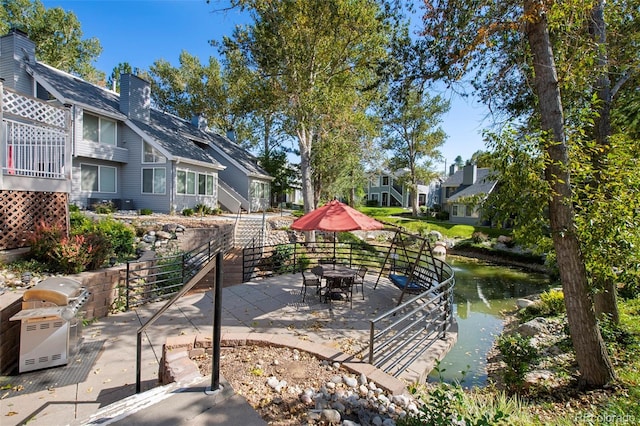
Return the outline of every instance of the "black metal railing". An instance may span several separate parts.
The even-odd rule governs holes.
[[[178,292],[202,267],[214,257],[216,253],[222,251],[225,246],[224,240],[218,240],[208,242],[190,251],[157,257],[145,258],[127,262],[125,284],[124,289],[125,307],[126,311],[133,307],[152,302],[168,299]]]
[[[397,377],[410,365],[421,356],[436,342],[446,337],[446,334],[453,322],[453,291],[455,283],[454,273],[450,266],[441,260],[436,258],[427,259],[420,259],[414,269],[423,271],[412,275],[412,281],[426,281],[421,284],[427,289],[393,309],[381,315],[370,321],[369,363]],[[433,271],[438,271],[434,276]]]
[[[178,300],[205,278],[215,268],[215,278],[213,282],[213,297],[214,311],[212,340],[213,344],[211,391],[217,391],[220,386],[219,363],[220,358],[222,285],[223,274],[222,269],[223,259],[226,243],[230,236],[225,236],[219,240],[206,243],[195,249],[183,254],[133,262],[127,265],[127,304],[130,304],[129,292],[135,295],[130,298],[138,304],[147,303],[151,301],[170,298],[154,315],[137,330],[136,389],[136,393],[141,393],[142,336],[156,321],[167,310]],[[134,281],[133,277],[143,282],[130,287],[130,282]]]
[[[443,339],[453,322],[453,290],[455,283],[454,273],[451,267],[441,259],[432,256],[429,242],[420,236],[403,233],[403,238],[394,237],[393,244],[361,241],[351,242],[334,242],[294,243],[255,247],[246,247],[243,251],[243,275],[246,280],[302,271],[321,263],[337,263],[352,267],[365,266],[380,279],[394,273],[406,274],[410,282],[418,284],[425,290],[389,311],[371,320],[368,358],[370,363],[390,374],[397,376],[426,351],[437,341]]]
[[[255,278],[263,278],[286,273],[300,272],[322,263],[336,263],[352,267],[363,265],[371,270],[380,271],[383,267],[384,260],[389,247],[382,244],[362,242],[325,242],[310,243],[302,242],[262,246],[248,246],[243,249],[243,281],[248,281]]]

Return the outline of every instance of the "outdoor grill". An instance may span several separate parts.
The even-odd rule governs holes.
[[[88,301],[89,293],[78,281],[62,277],[49,277],[42,281],[32,288],[25,290],[23,297],[22,310],[9,320],[21,320],[19,367],[19,373],[67,364],[69,358],[75,351],[80,342],[82,321],[79,314],[79,309]]]

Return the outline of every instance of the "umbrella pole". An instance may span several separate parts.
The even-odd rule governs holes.
[[[333,268],[335,269],[336,264],[337,260],[336,255],[336,246],[337,238],[337,234],[334,230],[334,238],[333,263]]]

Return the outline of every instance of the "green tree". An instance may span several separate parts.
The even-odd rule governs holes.
[[[288,190],[291,189],[296,177],[296,170],[289,166],[286,152],[282,150],[273,151],[266,155],[264,153],[258,157],[259,163],[274,179],[271,183],[271,205],[275,206],[281,198],[283,199]]]
[[[25,32],[36,45],[36,57],[41,61],[51,66],[78,76],[88,81],[98,84],[104,84],[104,73],[96,69],[92,64],[103,50],[97,38],[82,39],[83,35],[80,23],[73,12],[67,12],[59,7],[48,9],[38,0],[3,0],[0,12],[0,33],[5,34],[13,27]]]
[[[330,0],[321,2],[297,0],[266,1],[254,0],[245,0],[237,2],[249,11],[254,19],[253,25],[237,28],[232,38],[224,39],[225,48],[241,52],[252,69],[267,77],[271,83],[271,94],[274,104],[280,105],[284,119],[284,127],[289,135],[297,139],[301,163],[301,182],[305,211],[311,211],[315,207],[312,177],[312,147],[325,133],[334,120],[356,105],[364,87],[370,86],[376,77],[374,72],[378,59],[385,54],[385,26],[381,19],[381,11],[377,2],[370,0],[349,1],[345,0]]]
[[[440,126],[442,115],[449,110],[449,103],[438,96],[432,97],[424,93],[416,86],[407,86],[404,92],[395,91],[397,98],[388,100],[381,108],[381,115],[384,127],[384,132],[381,146],[391,154],[389,161],[390,169],[394,171],[406,170],[409,172],[401,176],[402,183],[410,189],[412,200],[412,211],[414,216],[418,216],[418,184],[429,182],[436,175],[431,169],[432,161],[439,159],[441,155],[438,148],[442,146],[446,139],[446,135]]]
[[[550,229],[567,306],[567,317],[583,383],[589,386],[601,386],[611,381],[615,374],[597,325],[590,292],[586,269],[576,228],[574,208],[572,202],[574,194],[569,172],[570,168],[569,150],[563,110],[561,86],[558,77],[549,19],[557,19],[555,3],[532,0],[494,3],[480,0],[471,5],[453,1],[432,3],[425,16],[425,33],[438,60],[435,65],[444,75],[459,77],[475,67],[481,79],[492,76],[492,80],[511,83],[509,94],[517,94],[517,99],[533,99],[534,110],[523,104],[505,101],[509,111],[517,117],[530,119],[529,130],[535,124],[539,129],[540,151],[543,155],[543,172],[548,191],[548,213]],[[514,74],[495,75],[496,64],[504,65],[505,58],[520,66],[516,69],[507,69]],[[520,84],[524,78],[529,80],[533,89],[527,94],[525,85]],[[519,46],[528,46],[526,50],[512,48]]]
[[[217,59],[210,57],[207,66],[202,65],[199,59],[186,51],[182,51],[179,57],[179,66],[175,67],[165,60],[159,60],[154,62],[149,71],[152,79],[152,94],[153,100],[157,107],[186,119],[190,119],[196,115],[201,115],[206,119],[209,126],[217,132],[223,134],[230,130],[236,129],[239,116],[233,109],[232,98],[229,93],[229,82],[225,80],[221,66]]]
[[[120,91],[120,79],[122,74],[130,74],[134,71],[131,66],[127,61],[123,63],[119,63],[112,71],[110,75],[107,80],[107,88],[115,91],[119,93]]]

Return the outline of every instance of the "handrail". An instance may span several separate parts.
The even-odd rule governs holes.
[[[370,321],[369,363],[389,373],[396,371],[392,374],[396,377],[424,353],[435,341],[444,337],[453,320],[453,290],[455,279],[451,269],[451,275],[444,281],[389,311],[382,314]],[[386,322],[391,318],[402,312],[407,312],[390,323]],[[376,326],[381,323],[387,324],[384,328],[376,332]],[[408,347],[404,354],[394,359],[397,354]]]
[[[222,287],[222,264],[224,249],[222,244],[220,244],[212,250],[212,242],[205,244],[208,248],[207,260],[200,263],[201,269],[189,279],[187,283],[145,323],[137,330],[136,373],[136,393],[140,393],[141,389],[142,338],[142,334],[168,309],[179,299],[188,292],[208,274],[212,269],[216,268],[216,278],[214,284],[214,294],[217,295]],[[212,363],[212,390],[219,389],[219,375],[216,370],[219,365],[219,343],[218,346],[218,354],[214,353]],[[214,350],[216,346],[216,335],[219,340],[220,334],[220,330],[215,330],[221,326],[220,320],[214,319],[214,334],[213,338]],[[219,296],[214,296],[214,312],[219,312],[221,301]],[[214,254],[216,262],[212,262]]]
[[[397,377],[404,369],[418,358],[438,340],[444,338],[453,321],[453,290],[455,283],[454,270],[445,262],[433,256],[428,242],[417,236],[420,246],[419,250],[410,250],[403,244],[404,254],[410,262],[412,280],[422,282],[428,290],[415,296],[387,312],[370,321],[369,362],[388,373],[395,369],[393,375]],[[333,243],[316,242],[312,245],[301,243],[293,243],[247,248],[243,252],[243,280],[256,276],[254,271],[260,271],[265,277],[277,274],[290,273],[309,268],[321,262],[323,255],[333,254]],[[342,243],[336,254],[335,262],[343,262],[350,267],[363,265],[372,270],[380,270],[378,281],[384,271],[388,269],[389,247],[363,243]],[[395,320],[381,330],[376,330],[377,325],[391,318]],[[254,273],[246,273],[249,265]],[[366,251],[361,254],[356,248]],[[425,272],[416,273],[417,268]]]

